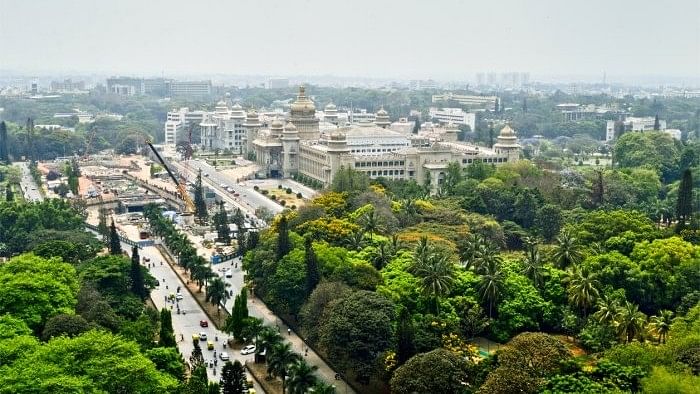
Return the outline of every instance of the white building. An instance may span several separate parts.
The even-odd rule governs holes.
[[[434,118],[438,120],[442,124],[446,124],[451,123],[459,125],[468,125],[473,132],[476,127],[476,114],[474,113],[466,112],[460,108],[447,108],[439,109],[434,107],[429,109],[429,115],[431,119]]]
[[[246,113],[239,104],[229,107],[225,101],[219,101],[214,112],[207,113],[200,124],[201,132],[201,143],[203,148],[207,150],[228,150],[235,154],[243,154],[245,150],[246,140],[246,129],[243,127],[246,122]]]
[[[202,123],[207,113],[206,111],[196,110],[198,111],[191,111],[186,106],[177,110],[169,111],[167,114],[166,121],[164,127],[164,140],[166,145],[175,145],[178,141],[187,139],[183,135],[183,133],[189,133],[189,129],[193,128],[192,132],[195,133],[200,131],[200,123]]]
[[[653,131],[656,120],[656,117],[627,117],[622,123],[624,127],[624,132],[634,132]],[[615,129],[616,121],[607,121],[606,126],[606,142],[615,139]],[[659,120],[659,131],[663,131],[666,130],[666,120]]]

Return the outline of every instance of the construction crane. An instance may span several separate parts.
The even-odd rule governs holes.
[[[195,206],[186,189],[185,185],[177,179],[165,162],[159,153],[153,145],[150,139],[146,139],[146,143],[151,149],[161,164],[165,169],[170,177],[176,185],[178,191],[181,197],[185,203],[185,211],[183,212],[183,216],[191,216],[196,212]]]

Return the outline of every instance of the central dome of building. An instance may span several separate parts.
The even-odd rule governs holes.
[[[308,98],[305,94],[305,90],[304,86],[299,86],[299,93],[296,100],[291,104],[291,117],[313,117],[315,114],[315,106],[312,100]]]

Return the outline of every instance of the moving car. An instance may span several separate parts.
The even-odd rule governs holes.
[[[201,328],[202,327],[208,327],[208,321],[206,320],[200,320],[199,324]]]
[[[179,300],[178,301],[183,299],[183,295],[181,293],[177,293],[175,298],[177,299],[175,300]]]
[[[221,352],[219,356],[222,361],[228,361],[230,358],[227,352]]]
[[[243,348],[242,347],[241,353],[242,355],[246,355],[254,353],[256,349],[256,346],[254,345],[248,345]]]
[[[233,271],[229,270],[227,272],[226,270],[225,277],[228,278],[232,278],[232,272]]]
[[[207,341],[207,348],[208,350],[212,350],[214,349],[214,345],[213,341]]]
[[[202,341],[206,341],[207,339],[207,334],[204,332],[200,332],[199,335],[199,340]]]

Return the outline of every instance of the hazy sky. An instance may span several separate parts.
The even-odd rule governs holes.
[[[85,72],[170,75],[208,73],[237,74],[320,75],[425,78],[472,78],[477,71],[526,71],[540,75],[636,75],[700,76],[700,0],[592,0],[578,1],[554,0],[493,0],[489,1],[447,0],[357,0],[349,1],[285,0],[221,1],[199,0],[0,0],[0,69],[31,72],[53,71],[58,73]]]

